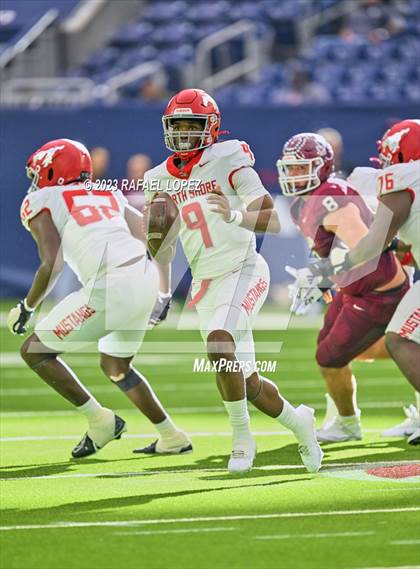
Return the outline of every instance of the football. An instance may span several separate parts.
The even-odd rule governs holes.
[[[180,221],[178,208],[174,202],[168,194],[164,192],[158,192],[145,211],[146,218],[147,238],[147,242],[149,250],[153,257],[169,248],[175,241],[180,229]]]

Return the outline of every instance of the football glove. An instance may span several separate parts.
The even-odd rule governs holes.
[[[172,295],[162,295],[160,292],[159,294],[149,320],[149,325],[153,327],[157,325],[166,320],[169,310],[172,304]]]
[[[27,331],[27,325],[35,309],[28,306],[25,299],[22,299],[16,306],[10,310],[7,320],[7,326],[10,332],[15,335],[24,335]]]
[[[334,247],[331,250],[328,258],[318,260],[312,263],[309,268],[313,275],[316,276],[327,278],[331,276],[338,275],[353,268],[353,265],[349,258],[349,248],[343,244]]]
[[[290,311],[295,314],[302,315],[306,313],[310,305],[322,298],[324,291],[320,286],[324,281],[323,277],[313,274],[309,268],[296,269],[296,268],[290,266],[286,266],[285,269],[296,281],[292,284],[288,285],[289,292],[289,296],[292,300]]]

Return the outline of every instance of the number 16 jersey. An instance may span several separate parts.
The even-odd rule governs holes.
[[[180,238],[195,281],[214,278],[239,269],[245,260],[256,257],[255,234],[247,229],[225,222],[220,214],[212,211],[217,206],[207,203],[207,197],[219,184],[232,209],[240,209],[267,194],[257,174],[252,168],[255,161],[249,146],[244,142],[237,140],[229,140],[220,143],[216,143],[199,153],[182,168],[178,168],[173,155],[156,167],[146,172],[144,179],[146,197],[151,200],[154,194],[161,191],[167,192],[178,207],[180,214]]]
[[[30,231],[30,221],[43,211],[48,211],[60,236],[64,259],[84,285],[91,279],[135,257],[146,254],[145,246],[142,242],[132,236],[125,219],[124,212],[127,202],[120,190],[114,189],[106,191],[99,190],[94,184],[92,190],[87,190],[83,182],[61,186],[47,187],[28,193],[21,206],[21,220],[24,227]]]

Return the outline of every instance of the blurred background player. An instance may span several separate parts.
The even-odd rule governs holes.
[[[129,190],[123,192],[130,205],[141,211],[143,210],[146,200],[142,187],[141,182],[143,180],[145,172],[151,169],[152,165],[152,161],[150,157],[145,154],[138,153],[131,156],[128,160],[126,166],[126,178],[128,182],[128,186]]]
[[[164,162],[146,173],[144,181],[157,183],[170,194],[180,213],[180,238],[193,275],[191,306],[195,306],[199,317],[201,334],[206,345],[209,359],[218,367],[215,378],[232,426],[233,448],[228,467],[231,473],[242,473],[251,470],[256,452],[256,446],[251,433],[247,399],[264,412],[292,431],[298,440],[301,457],[308,470],[315,473],[320,467],[323,454],[315,438],[313,409],[302,405],[296,409],[281,396],[276,385],[256,372],[252,325],[267,296],[270,278],[267,263],[256,251],[255,233],[277,233],[281,227],[270,196],[253,168],[254,157],[248,145],[238,140],[230,140],[218,143],[220,128],[220,112],[213,98],[201,89],[188,89],[180,92],[171,99],[163,116],[165,146],[173,152]],[[187,189],[174,190],[174,183],[180,180],[193,181]],[[152,199],[154,192],[146,190],[146,195]]]
[[[41,263],[27,294],[9,314],[7,324],[12,334],[25,334],[30,317],[54,285],[66,260],[83,285],[81,289],[62,300],[35,327],[35,332],[26,339],[21,348],[21,354],[27,365],[86,417],[88,424],[87,432],[71,454],[75,458],[86,457],[96,452],[113,439],[119,438],[126,428],[125,421],[100,404],[80,382],[73,371],[58,357],[59,353],[80,349],[94,342],[101,355],[101,368],[108,378],[125,393],[156,427],[160,437],[154,444],[157,452],[181,453],[192,449],[189,438],[173,424],[146,380],[130,363],[141,344],[156,297],[158,285],[158,270],[147,258],[140,227],[139,214],[129,206],[120,191],[86,190],[93,175],[90,153],[81,143],[67,139],[49,141],[31,155],[27,163],[27,174],[33,181],[21,208],[21,221],[37,243]]]
[[[397,306],[409,288],[409,282],[407,276],[393,252],[383,252],[378,263],[363,273],[354,272],[348,280],[336,280],[339,290],[332,299],[324,318],[324,324],[318,336],[316,358],[321,373],[338,411],[331,420],[327,419],[322,428],[317,432],[318,440],[324,442],[338,442],[362,438],[360,414],[356,398],[356,381],[349,364],[358,356],[370,357],[369,348],[374,347],[374,357],[390,357],[384,348],[378,350],[376,343],[383,335]],[[332,248],[338,242],[345,247],[354,247],[367,233],[373,218],[372,212],[358,193],[344,181],[332,176],[334,165],[334,155],[331,145],[320,135],[313,133],[301,133],[294,136],[285,143],[281,159],[277,162],[280,185],[284,194],[295,198],[291,205],[291,215],[296,225],[308,241],[314,255],[318,257],[328,257]],[[317,288],[310,302],[322,296],[321,290]],[[300,301],[297,295],[297,308]]]
[[[342,135],[337,129],[330,127],[324,127],[316,132],[321,136],[331,145],[334,156],[334,172],[336,176],[345,179],[353,169],[352,165],[346,161],[344,153],[344,145]]]
[[[104,147],[95,147],[90,150],[90,152],[92,163],[92,180],[95,181],[108,178],[110,159],[110,153],[108,149]]]

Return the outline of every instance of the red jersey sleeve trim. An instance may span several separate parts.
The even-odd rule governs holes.
[[[42,212],[47,211],[49,214],[52,219],[52,217],[51,210],[47,207],[45,207],[43,208],[30,218],[31,219],[26,220],[26,222],[29,228],[29,226],[31,221],[40,215]]]
[[[242,166],[240,167],[235,169],[231,171],[228,177],[229,184],[233,190],[235,189],[233,183],[233,175],[240,170],[244,168],[248,167],[250,166]]]
[[[406,192],[407,190],[410,194],[412,203],[415,201],[416,195],[415,191],[411,188],[406,188]]]

